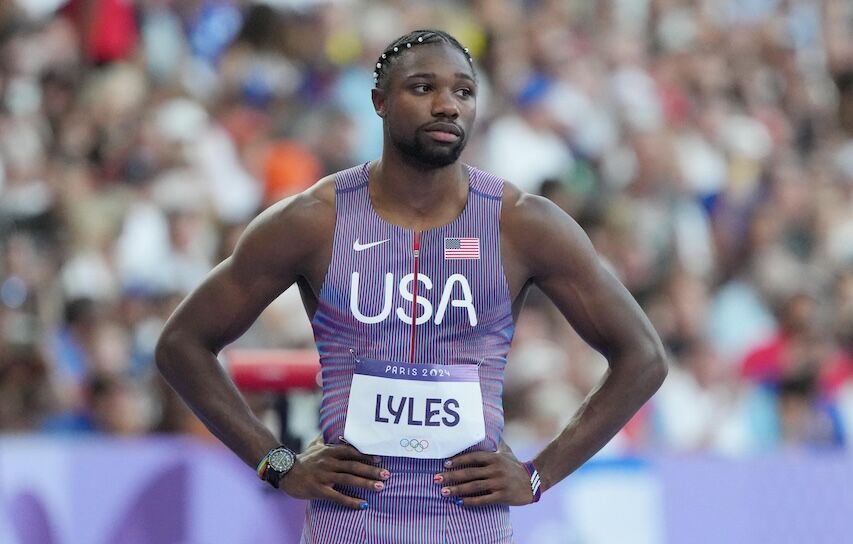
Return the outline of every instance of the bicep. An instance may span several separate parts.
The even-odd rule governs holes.
[[[287,282],[280,278],[275,281],[263,274],[246,275],[240,271],[232,256],[216,267],[206,278],[181,304],[169,320],[168,328],[183,335],[189,336],[215,353],[244,333],[271,302],[294,281]]]
[[[539,203],[542,207],[533,230],[544,244],[529,244],[529,259],[532,264],[531,279],[554,303],[584,340],[606,356],[613,352],[635,349],[648,342],[656,343],[657,336],[648,319],[630,293],[602,263],[588,237],[576,222],[555,206]]]
[[[282,232],[299,232],[299,222],[286,210],[265,212],[249,226],[238,243],[234,254],[215,267],[203,281],[179,306],[168,322],[165,332],[200,345],[216,353],[245,332],[272,301],[295,282],[300,272],[299,266],[304,261],[306,244],[303,238],[283,239]]]

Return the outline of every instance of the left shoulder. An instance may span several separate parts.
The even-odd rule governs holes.
[[[594,254],[591,243],[583,230],[571,216],[549,199],[523,191],[510,182],[504,182],[501,215],[501,230],[503,239],[516,253],[527,261],[533,275],[545,274],[556,265],[566,265]]]
[[[506,226],[515,225],[529,227],[535,226],[535,223],[542,221],[547,222],[552,221],[560,216],[570,217],[564,211],[551,201],[546,198],[523,191],[509,181],[504,181],[502,197],[502,211],[501,220]]]

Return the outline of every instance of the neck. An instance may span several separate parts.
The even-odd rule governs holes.
[[[467,171],[463,164],[458,161],[445,167],[431,168],[420,166],[404,159],[397,154],[385,151],[380,160],[375,163],[371,169],[370,197],[376,211],[395,224],[417,230],[422,230],[448,223],[461,213],[467,201],[469,184]]]

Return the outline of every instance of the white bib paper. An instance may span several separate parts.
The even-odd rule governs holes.
[[[344,433],[344,439],[365,454],[431,459],[448,458],[485,439],[485,427],[478,369],[476,365],[415,364],[375,360],[358,360],[352,382]]]

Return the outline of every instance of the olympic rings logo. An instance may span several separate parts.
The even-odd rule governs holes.
[[[400,440],[400,446],[409,452],[421,452],[429,448],[429,443],[427,440],[409,439],[405,438]]]

